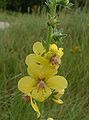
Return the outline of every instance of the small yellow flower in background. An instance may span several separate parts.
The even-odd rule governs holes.
[[[81,50],[80,46],[76,46],[74,47],[70,50],[73,54],[79,53],[77,52],[81,52]]]

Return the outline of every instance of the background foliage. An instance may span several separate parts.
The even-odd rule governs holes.
[[[35,4],[38,8],[39,6],[41,10],[46,0],[0,0],[0,8],[6,10],[4,9],[15,11],[23,12],[27,12],[28,11],[28,7],[30,7],[30,12],[32,12],[32,8],[34,8]],[[70,0],[70,2],[71,2],[77,7],[82,7],[87,6],[88,8],[89,4],[89,0]]]

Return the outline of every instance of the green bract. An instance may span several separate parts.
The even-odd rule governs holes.
[[[69,2],[69,0],[58,0],[59,5],[60,4],[67,5]]]

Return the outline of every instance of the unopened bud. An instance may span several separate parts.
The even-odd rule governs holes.
[[[46,120],[55,120],[53,118],[49,118]]]
[[[57,19],[50,19],[47,23],[48,25],[54,27],[56,24],[57,23]]]
[[[57,1],[61,4],[67,5],[69,2],[69,0],[59,0]]]

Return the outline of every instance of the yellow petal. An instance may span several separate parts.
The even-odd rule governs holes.
[[[32,97],[40,102],[41,102],[48,98],[51,94],[51,89],[47,87],[44,89],[40,88],[38,91],[38,89],[34,89],[32,92]]]
[[[52,68],[53,67],[48,67],[41,65],[35,64],[37,63],[32,63],[31,65],[30,63],[30,67],[29,65],[27,69],[29,75],[36,79],[39,78],[43,78],[47,79],[51,77],[57,73],[57,70]]]
[[[41,42],[36,42],[35,44],[34,42],[33,49],[33,50],[36,55],[40,55],[38,54],[42,55],[45,51],[45,48],[43,46]]]
[[[41,74],[42,68],[42,66],[35,63],[31,63],[33,64],[30,64],[30,66],[28,66],[27,70],[29,75],[36,79],[39,77],[39,78],[43,75]]]
[[[63,52],[63,48],[59,48],[58,53],[57,51],[58,58],[61,58],[62,57],[64,53]]]
[[[18,89],[22,92],[29,96],[31,91],[32,91],[33,87],[34,85],[35,87],[36,81],[34,79],[28,76],[26,76],[22,78],[18,81]]]
[[[57,99],[53,98],[51,99],[58,104],[63,104],[63,101],[61,99]]]
[[[56,91],[57,93],[58,94],[54,95],[54,97],[59,98],[64,94],[64,89],[60,89]]]
[[[56,54],[55,53],[57,52],[58,48],[56,45],[57,44],[54,44],[50,45],[50,46],[49,50],[53,52],[52,53]]]
[[[64,89],[67,88],[67,84],[68,84],[66,79],[64,77],[60,76],[55,76],[51,78],[49,78],[46,82],[47,86],[53,89],[58,89],[56,90],[60,89]]]
[[[36,62],[36,55],[35,54],[31,54],[27,56],[25,62],[29,67],[31,63]]]
[[[36,62],[42,65],[48,65],[49,63],[48,59],[47,59],[44,57],[40,55],[36,55]]]
[[[47,65],[49,62],[46,58],[40,55],[31,54],[27,56],[25,62],[29,67],[30,65],[35,63],[36,65],[36,63],[39,64],[43,65]]]
[[[31,105],[33,109],[37,112],[37,117],[38,119],[41,115],[41,114],[37,105],[35,101],[32,100],[32,97],[31,99]]]
[[[49,67],[44,67],[42,71],[43,71],[43,75],[47,81],[50,77],[51,77],[55,75],[56,73],[57,75],[57,70],[55,68]]]
[[[52,51],[48,51],[45,55],[46,59],[47,57],[49,60],[52,55]]]

